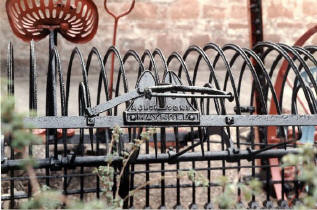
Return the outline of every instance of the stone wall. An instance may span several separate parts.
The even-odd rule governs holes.
[[[244,47],[249,47],[249,41],[247,0],[136,0],[135,8],[129,16],[123,18],[119,23],[117,45],[121,53],[125,52],[129,49],[133,49],[140,53],[146,49],[152,50],[158,47],[162,49],[165,54],[175,51],[182,53],[190,45],[195,44],[201,46],[208,42],[214,42],[220,45],[227,43],[234,43]],[[269,41],[293,44],[297,38],[312,26],[317,24],[316,0],[275,0],[269,1],[267,0],[262,3],[263,7],[264,38]],[[7,43],[11,40],[14,44],[16,63],[16,70],[18,75],[23,75],[28,69],[28,44],[20,40],[13,35],[9,26],[5,9],[5,0],[0,0],[0,7],[1,41],[1,63],[2,69],[5,64]],[[93,40],[86,44],[78,45],[86,58],[91,47],[96,46],[103,55],[111,44],[113,29],[112,30],[113,21],[111,17],[106,13],[103,7],[103,0],[94,0],[98,7],[100,20],[97,33]],[[44,76],[47,68],[48,38],[36,43],[38,71]],[[70,53],[75,45],[59,37],[58,44],[63,63],[63,68],[66,69]],[[122,11],[129,6],[129,0],[109,0],[111,7]],[[317,34],[309,40],[308,44],[317,44]]]

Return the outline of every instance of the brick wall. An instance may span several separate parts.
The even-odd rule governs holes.
[[[190,44],[196,44],[201,46],[208,42],[214,42],[220,45],[227,43],[234,43],[244,47],[249,47],[249,38],[247,8],[247,0],[136,0],[135,8],[129,16],[122,19],[118,29],[118,37],[117,41],[119,49],[123,53],[129,49],[134,49],[140,53],[146,49],[162,48],[165,54],[175,51],[182,53]],[[317,24],[316,0],[275,0],[269,1],[267,0],[262,3],[263,7],[264,39],[271,41],[293,44],[298,37],[311,26]],[[7,42],[10,40],[14,42],[16,62],[16,69],[22,74],[27,71],[28,59],[28,45],[13,36],[7,21],[7,17],[5,11],[5,0],[0,0],[0,7],[1,41],[1,65],[3,68]],[[78,46],[84,52],[84,56],[87,57],[88,51],[92,46],[97,46],[101,53],[104,54],[107,48],[111,45],[113,21],[103,8],[103,0],[94,0],[98,7],[100,19],[98,32],[92,41]],[[41,74],[47,67],[47,52],[48,40],[44,39],[36,44],[38,63],[38,68]],[[70,54],[73,44],[66,41],[60,37],[58,44],[62,57]],[[111,0],[110,7],[123,10],[129,6],[129,0]],[[312,44],[317,44],[317,34],[307,43]],[[63,59],[63,68],[67,68],[67,59]]]

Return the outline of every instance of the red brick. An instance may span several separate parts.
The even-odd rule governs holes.
[[[182,23],[181,24],[177,23],[175,22],[177,21],[174,21],[172,22],[176,24],[173,24],[173,29],[185,31],[189,31],[194,30],[195,26],[194,24]]]
[[[203,10],[203,18],[214,19],[224,19],[226,16],[226,8],[224,7],[215,6],[211,5],[204,5]]]
[[[317,36],[314,36],[311,42],[313,45],[317,45]]]
[[[223,30],[224,26],[225,25],[220,23],[217,23],[213,24],[206,24],[205,27],[205,31],[209,32],[207,31],[213,31],[215,30],[219,31]]]
[[[164,23],[157,23],[153,22],[151,23],[147,22],[143,22],[139,24],[137,24],[137,27],[142,29],[157,30],[161,30],[165,28],[166,26],[166,24]]]
[[[295,9],[293,8],[288,8],[283,5],[280,1],[270,1],[270,4],[268,8],[267,9],[268,18],[278,18],[282,17],[289,18],[293,18],[293,13],[292,9]]]
[[[248,24],[242,23],[229,23],[229,28],[236,29],[247,29],[248,28]]]
[[[309,1],[305,0],[307,1],[303,1],[303,12],[304,14],[302,15],[307,16],[317,16],[317,13],[316,8],[317,4],[315,0],[313,1]]]
[[[157,41],[157,47],[161,49],[165,55],[167,55],[174,51],[180,52],[182,49],[183,44],[181,39],[180,37],[176,37],[172,36],[169,34],[165,34],[163,35],[159,35]]]
[[[198,0],[178,0],[173,3],[172,3],[170,8],[169,9],[169,15],[174,19],[195,19],[199,17],[199,5]]]
[[[128,18],[141,20],[152,19],[157,19],[158,17],[158,5],[154,3],[148,2],[142,2],[136,1],[135,6],[131,13],[129,14]]]
[[[275,34],[264,34],[264,40],[266,41],[277,42],[281,42],[281,35]]]
[[[303,24],[295,22],[279,22],[277,25],[278,28],[302,28],[303,26]]]
[[[202,35],[194,35],[190,37],[190,45],[194,44],[195,45],[201,46],[201,47],[208,43],[209,42],[211,42],[210,35],[206,34]]]
[[[143,39],[135,38],[137,39],[125,38],[120,38],[117,43],[119,43],[118,44],[120,51],[125,52],[129,50],[130,49],[134,50],[140,53],[141,52],[143,52],[145,48],[145,40]]]
[[[245,6],[236,5],[232,5],[230,9],[230,18],[239,19],[247,19],[247,15],[248,15],[246,4],[245,5]]]

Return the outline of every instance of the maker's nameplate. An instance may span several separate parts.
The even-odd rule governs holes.
[[[168,112],[164,111],[160,112],[161,111],[155,112],[131,112],[127,111],[125,112],[124,113],[124,120],[126,124],[159,124],[163,123],[174,124],[196,124],[200,122],[200,117],[199,112],[195,111],[189,112]]]

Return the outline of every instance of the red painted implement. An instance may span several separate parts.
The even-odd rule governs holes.
[[[37,41],[42,39],[48,35],[51,30],[57,30],[66,40],[76,43],[83,43],[92,39],[97,31],[98,21],[98,15],[97,8],[91,0],[12,0],[7,0],[6,5],[7,14],[9,19],[10,25],[15,35],[25,41],[29,41],[33,40]]]

